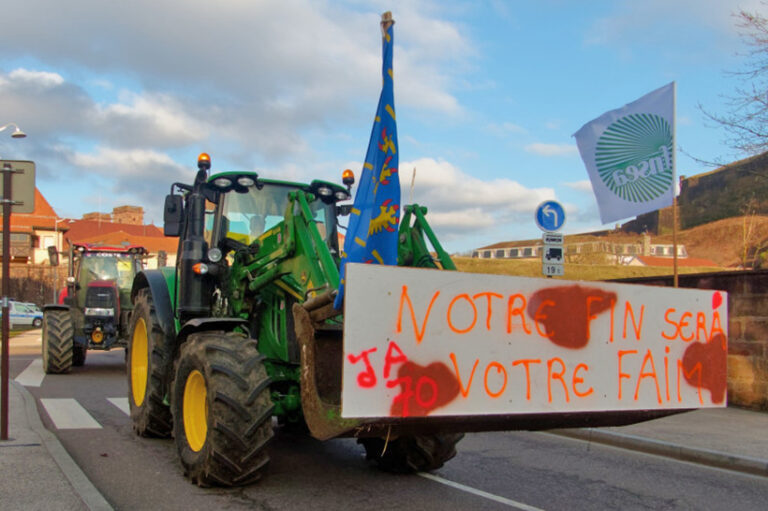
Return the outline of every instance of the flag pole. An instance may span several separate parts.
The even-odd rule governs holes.
[[[672,206],[673,220],[673,287],[678,288],[678,255],[677,232],[678,217],[677,204],[677,178],[676,165],[677,161],[676,154],[676,82],[673,82],[673,128],[672,135],[673,149],[672,166],[673,178],[672,182],[673,188],[673,202]]]

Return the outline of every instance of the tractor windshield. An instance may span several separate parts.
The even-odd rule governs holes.
[[[261,189],[250,187],[247,193],[228,192],[224,197],[221,206],[222,215],[221,220],[221,237],[228,237],[244,243],[249,244],[258,239],[265,233],[283,221],[288,200],[288,194],[298,188],[293,186],[270,183],[265,183]],[[335,250],[339,247],[336,238],[336,221],[334,205],[322,203],[319,199],[308,204],[321,236],[329,247]]]
[[[111,280],[115,282],[122,295],[130,292],[134,276],[141,268],[141,264],[134,255],[110,252],[86,252],[81,257],[77,278],[78,288],[78,303],[84,303],[86,291],[89,283],[96,280]]]

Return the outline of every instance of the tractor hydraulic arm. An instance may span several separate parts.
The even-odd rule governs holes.
[[[417,204],[405,205],[403,218],[400,223],[399,233],[398,266],[411,266],[416,267],[439,268],[447,270],[457,270],[450,256],[442,247],[426,219],[427,208]],[[434,259],[427,246],[427,239],[432,246],[437,257]],[[438,267],[436,261],[440,263]]]
[[[258,293],[260,289],[273,283],[302,302],[324,290],[336,290],[339,284],[339,272],[328,247],[321,237],[308,203],[315,198],[311,194],[301,191],[290,192],[283,221],[268,231],[259,239],[260,250],[237,250],[231,273],[234,288],[240,292],[233,295],[233,305],[236,315],[240,313],[247,302],[244,295]]]

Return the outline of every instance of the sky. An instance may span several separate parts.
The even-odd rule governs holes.
[[[677,173],[688,176],[712,170],[698,160],[728,162],[745,157],[725,145],[726,134],[704,116],[701,106],[714,113],[726,113],[726,99],[741,82],[731,73],[743,67],[747,48],[734,16],[741,9],[768,15],[768,7],[757,0],[539,0],[535,2],[491,0],[326,1],[320,0],[183,0],[108,2],[97,0],[29,0],[4,3],[0,42],[0,125],[14,121],[28,136],[24,139],[10,138],[10,129],[0,134],[0,158],[36,162],[36,185],[59,216],[74,218],[123,205],[143,206],[146,222],[162,226],[162,202],[174,181],[192,182],[199,152],[210,153],[213,171],[256,171],[263,177],[303,181],[322,179],[339,182],[346,167],[360,174],[381,89],[381,13],[391,10],[394,18],[394,88],[403,205],[415,202],[429,208],[428,220],[448,252],[462,253],[498,242],[541,237],[533,215],[542,200],[558,200],[566,209],[565,235],[614,227],[601,224],[592,188],[572,136],[584,123],[675,80],[677,87]]]

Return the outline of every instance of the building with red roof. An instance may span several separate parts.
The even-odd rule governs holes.
[[[11,261],[15,263],[24,263],[41,264],[48,260],[47,246],[56,246],[59,251],[62,247],[62,234],[67,231],[66,220],[57,216],[54,210],[37,188],[35,188],[35,202],[33,212],[28,214],[16,213],[11,213]],[[0,233],[2,230],[2,224],[0,224]]]
[[[178,239],[165,237],[162,229],[154,225],[144,225],[142,208],[134,206],[123,206],[115,208],[112,213],[92,213],[84,215],[84,219],[68,219],[59,217],[40,191],[35,188],[35,206],[33,212],[28,214],[16,213],[11,214],[11,261],[15,263],[30,264],[48,264],[48,246],[54,246],[66,259],[69,243],[84,243],[114,245],[140,245],[148,249],[147,267],[157,267],[158,254],[164,254],[168,265],[175,265],[175,256],[177,251]]]

